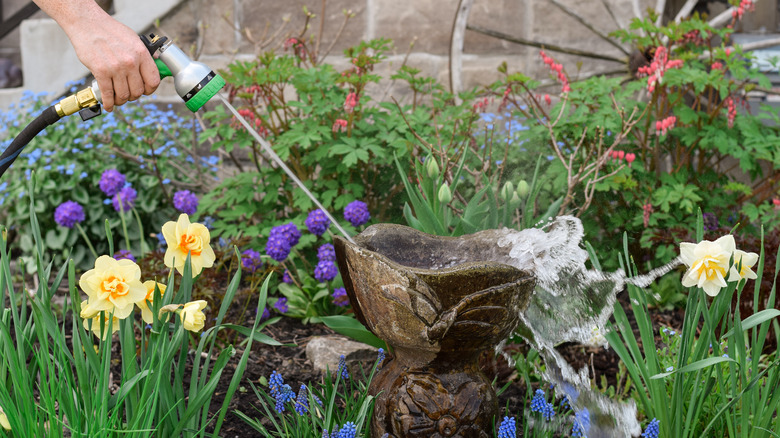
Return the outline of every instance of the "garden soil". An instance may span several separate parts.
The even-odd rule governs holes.
[[[281,372],[286,382],[296,389],[301,383],[320,382],[323,377],[305,357],[305,345],[313,337],[334,333],[322,324],[305,325],[293,318],[282,318],[278,323],[268,326],[264,332],[282,344],[294,344],[298,346],[273,346],[255,343],[252,348],[248,364],[239,390],[234,396],[219,435],[227,438],[262,437],[260,433],[256,431],[235,414],[235,409],[261,420],[265,415],[262,406],[248,382],[252,382],[259,387],[261,378],[268,378],[273,370]],[[577,369],[587,366],[592,380],[597,387],[613,397],[613,390],[620,394],[620,388],[625,387],[625,380],[621,372],[617,355],[611,350],[564,343],[557,350]],[[502,357],[486,353],[481,359],[481,368],[490,379],[495,379],[497,389],[509,384],[499,397],[502,414],[519,416],[528,400],[526,383],[519,378],[516,371]],[[231,378],[242,352],[240,350],[226,368],[211,404],[211,412],[216,412],[221,406]],[[678,309],[673,311],[652,313],[656,333],[663,327],[681,330],[683,310]],[[506,345],[506,351],[511,354],[515,352],[527,352],[528,345],[522,343]],[[619,302],[628,310],[627,298],[625,293],[619,295]],[[532,381],[531,385],[534,390],[543,382]],[[626,314],[631,318],[632,314],[629,310]],[[367,370],[372,364],[364,364]]]

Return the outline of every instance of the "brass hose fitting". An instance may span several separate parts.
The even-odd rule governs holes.
[[[73,114],[85,108],[89,108],[100,103],[99,102],[91,86],[84,89],[59,101],[54,107],[59,117],[63,117]]]

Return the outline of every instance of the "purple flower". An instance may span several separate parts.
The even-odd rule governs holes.
[[[348,221],[355,227],[361,226],[366,223],[370,220],[370,215],[368,209],[367,204],[359,200],[355,200],[350,203],[345,207],[344,214],[344,218]]]
[[[287,284],[291,284],[293,283],[289,270],[285,269],[284,274],[283,272],[282,282],[286,283]]]
[[[296,225],[291,222],[286,224],[274,227],[269,234],[269,236],[281,235],[286,239],[290,247],[295,246],[299,241],[301,234]]]
[[[305,221],[305,224],[310,232],[318,236],[322,236],[328,228],[330,224],[330,221],[326,215],[321,209],[311,211]]]
[[[55,209],[54,216],[55,222],[59,225],[69,228],[73,228],[78,223],[82,222],[85,218],[85,213],[82,207],[78,203],[69,200],[61,204]]]
[[[242,257],[241,261],[244,269],[250,273],[256,272],[262,265],[261,254],[253,249],[248,249],[242,252]]]
[[[280,313],[286,313],[289,309],[287,303],[287,298],[283,297],[277,299],[273,306],[276,311]]]
[[[349,299],[346,292],[345,288],[341,287],[339,288],[335,288],[332,294],[333,299],[333,303],[337,306],[342,307],[349,305]]]
[[[332,280],[337,276],[338,270],[334,262],[329,260],[320,261],[315,268],[314,273],[314,277],[320,282],[324,282]]]
[[[134,262],[136,262],[136,260],[131,252],[127,250],[119,250],[119,251],[115,253],[113,258],[117,260],[120,260],[125,259],[130,260]]]
[[[317,256],[318,256],[319,261],[335,261],[336,259],[335,249],[333,245],[329,243],[326,243],[319,247]]]
[[[269,318],[270,318],[270,311],[266,308],[264,307],[261,317],[261,321],[263,321]]]
[[[188,190],[182,190],[175,193],[173,197],[173,205],[179,212],[184,213],[189,215],[193,215],[197,211],[198,205],[198,199],[196,195],[192,193]]]
[[[99,182],[99,187],[108,197],[112,197],[118,193],[125,185],[126,180],[125,176],[115,169],[109,169],[104,171]]]
[[[266,254],[275,260],[279,262],[284,261],[290,253],[290,246],[288,240],[284,236],[279,234],[269,236],[266,246]]]
[[[121,189],[118,193],[114,195],[112,202],[113,206],[116,211],[122,211],[126,212],[132,209],[136,200],[137,196],[136,190],[129,186]]]
[[[713,213],[707,212],[702,213],[703,223],[703,229],[706,231],[714,231],[718,229],[719,225],[717,216]]]

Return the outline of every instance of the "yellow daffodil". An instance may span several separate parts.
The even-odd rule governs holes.
[[[756,279],[757,275],[751,268],[756,264],[759,258],[759,255],[753,252],[749,253],[739,250],[735,250],[733,256],[733,264],[730,270],[728,281],[738,281],[744,278],[749,279]],[[741,266],[739,272],[737,269],[741,262]]]
[[[153,321],[153,317],[151,309],[148,306],[154,302],[155,286],[159,288],[161,297],[164,294],[167,287],[166,285],[153,280],[149,280],[142,283],[146,290],[146,294],[145,299],[141,300],[137,304],[142,313],[142,320],[150,325]]]
[[[187,330],[195,332],[202,330],[204,326],[206,317],[202,310],[206,307],[207,303],[204,299],[191,302],[185,303],[182,308],[177,311],[182,319],[183,327]]]
[[[5,413],[2,407],[0,407],[0,426],[6,430],[11,430],[11,426],[6,414]]]
[[[210,245],[210,232],[204,225],[197,223],[190,223],[188,214],[181,214],[176,222],[170,221],[163,225],[162,233],[167,243],[167,248],[164,258],[164,264],[170,268],[175,268],[182,275],[188,253],[191,258],[192,273],[193,277],[199,274],[204,267],[212,267],[216,257]]]
[[[94,315],[83,320],[83,325],[86,330],[90,330],[90,320],[91,322],[91,331],[97,336],[104,340],[108,338],[109,321],[111,320],[111,335],[119,330],[120,323],[118,318],[114,315],[112,320],[110,316],[110,312],[106,311],[102,315],[103,330],[101,334],[101,313],[99,312],[95,313]],[[82,314],[84,313],[83,310],[87,305],[87,300],[82,302]]]
[[[688,287],[697,286],[701,288],[710,296],[716,296],[722,288],[726,286],[726,274],[729,269],[729,261],[735,250],[735,242],[732,235],[726,235],[712,242],[704,240],[697,244],[685,243],[680,243],[681,260],[689,268],[684,275],[682,281],[683,286]]]
[[[87,304],[82,306],[81,317],[85,319],[92,318],[100,311],[113,312],[116,318],[123,319],[130,315],[135,304],[146,297],[146,290],[140,280],[141,274],[140,266],[128,259],[117,260],[105,255],[99,257],[95,262],[95,268],[84,273],[79,280],[80,287],[88,296]]]

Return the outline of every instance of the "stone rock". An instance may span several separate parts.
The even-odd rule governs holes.
[[[306,347],[306,358],[312,362],[315,369],[324,372],[328,369],[334,374],[338,369],[339,357],[344,354],[349,368],[350,363],[375,360],[378,352],[377,348],[336,335],[313,337],[308,343]]]

